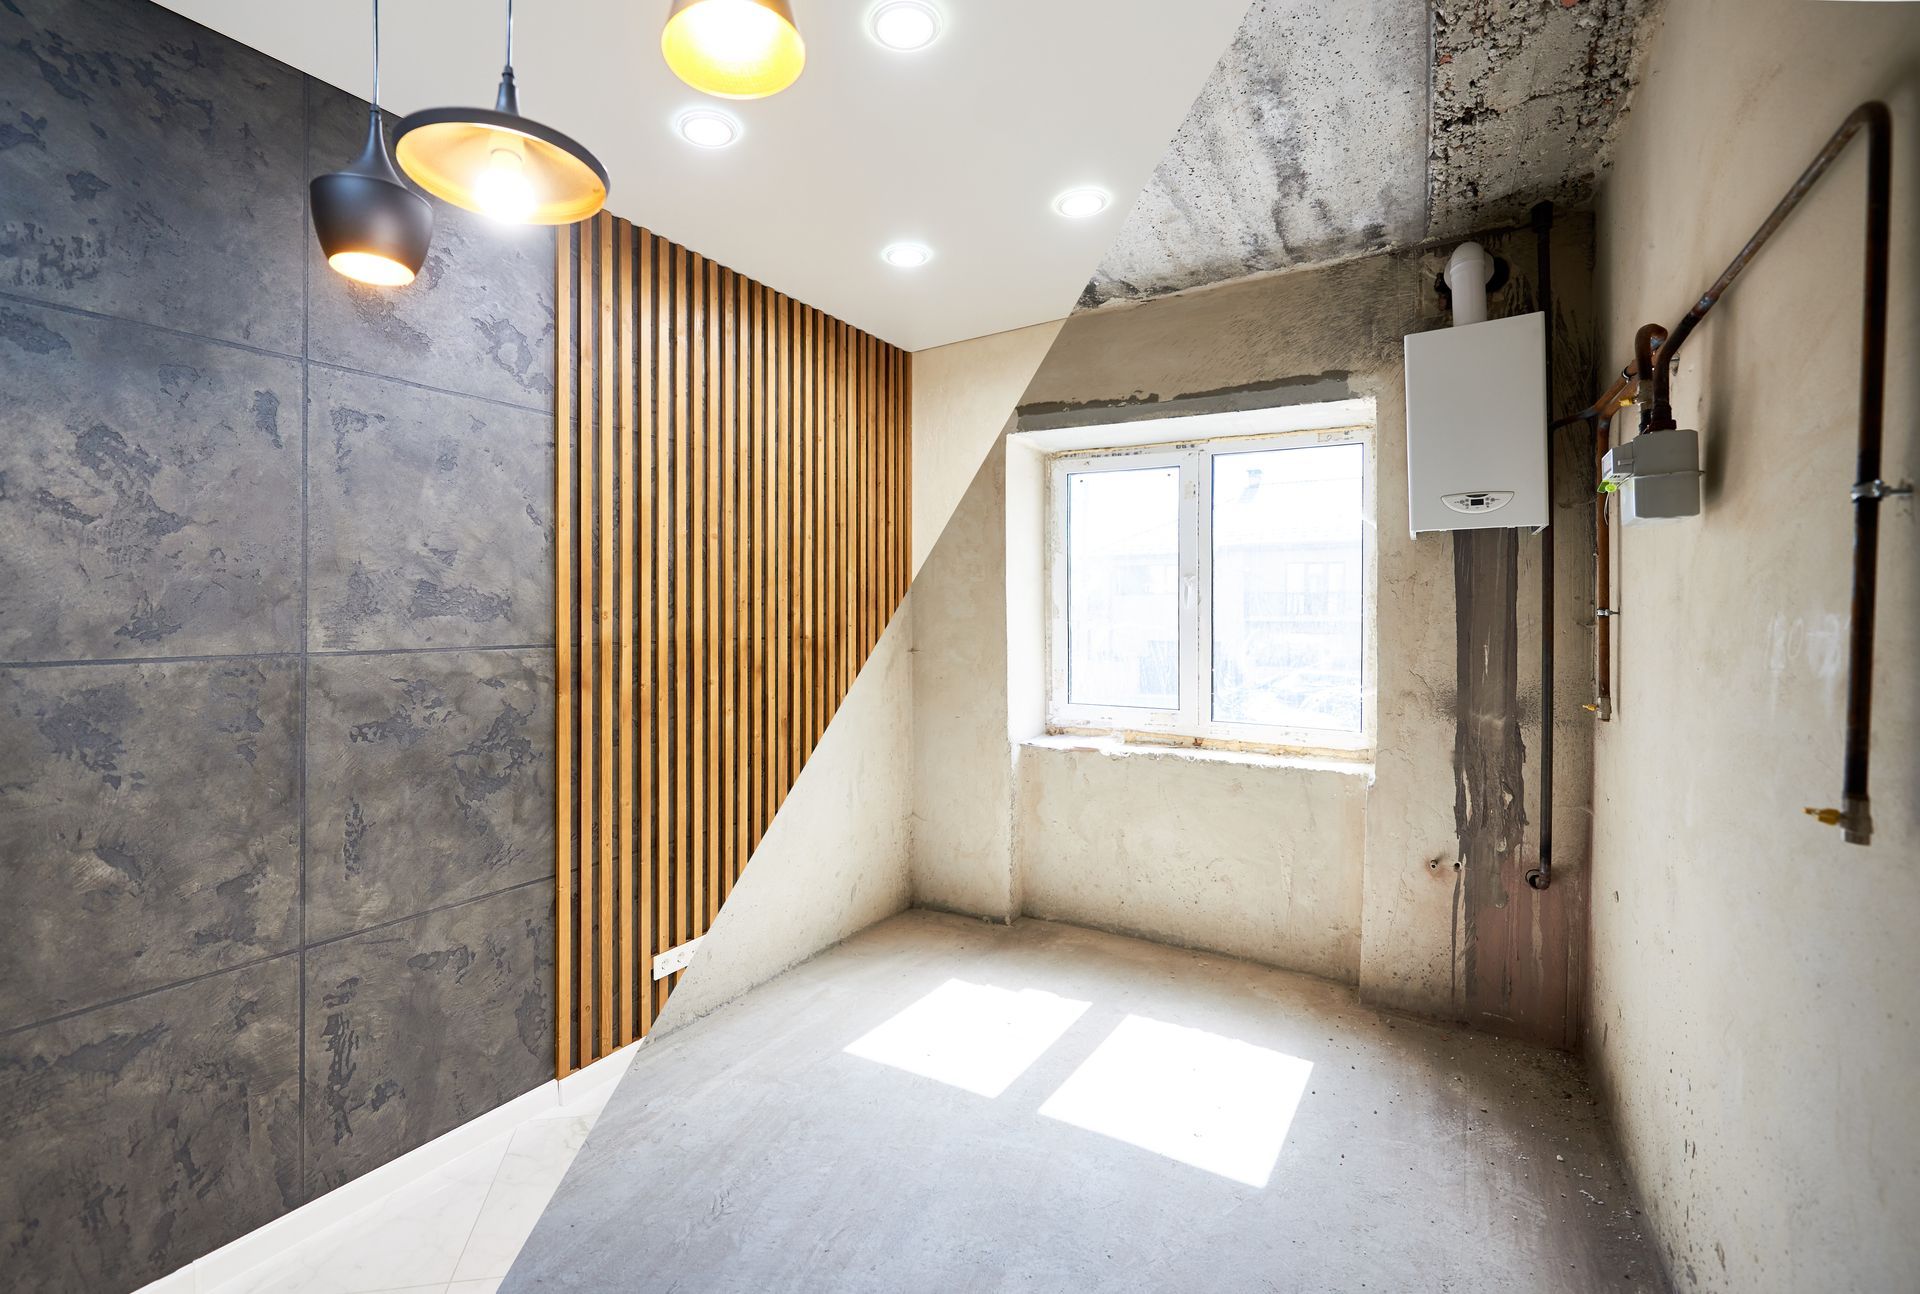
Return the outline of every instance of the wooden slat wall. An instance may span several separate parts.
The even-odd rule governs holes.
[[[557,238],[557,981],[557,1072],[565,1075],[647,1033],[680,976],[652,980],[653,957],[705,933],[908,587],[910,543],[910,355],[605,212]]]

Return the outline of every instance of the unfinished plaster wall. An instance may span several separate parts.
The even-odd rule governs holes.
[[[1058,320],[916,352],[913,358],[912,567],[917,575],[947,528],[948,521],[1005,426],[1030,379],[1052,345],[1064,322]]]
[[[1062,737],[1063,747],[1030,742],[1020,750],[1014,847],[1026,914],[1131,934],[1171,944],[1223,952],[1348,983],[1359,982],[1366,776],[1357,769],[1188,752],[1100,749]]]
[[[656,1026],[663,1031],[680,1027],[839,940],[917,901],[1007,917],[1006,887],[978,881],[1008,849],[994,846],[990,797],[956,795],[955,785],[1011,784],[1004,706],[977,692],[965,655],[971,639],[949,626],[974,627],[1000,603],[978,606],[971,600],[980,527],[949,527],[949,519],[997,441],[1023,388],[1061,327],[1057,321],[919,352],[913,362],[913,586],[782,806]],[[929,561],[937,542],[965,558]],[[958,701],[939,699],[946,680],[960,684]],[[1008,793],[999,794],[999,819],[1006,821]],[[948,542],[942,533],[955,528],[968,532]],[[998,682],[1004,698],[1004,656]]]
[[[1021,394],[1058,334],[1062,320],[924,351],[914,356],[914,530],[916,629],[912,673],[914,696],[914,785],[911,863],[915,903],[1007,920],[1018,911],[1012,875],[1011,830],[1013,770],[1007,718],[1005,543],[999,498],[1005,472],[1000,444]]]
[[[915,904],[1006,920],[1017,914],[1012,843],[1014,752],[1007,725],[1006,548],[1002,516],[1006,452],[996,441],[916,579],[916,636],[913,666],[915,725],[912,867]]]
[[[1680,352],[1676,416],[1703,433],[1707,473],[1701,518],[1621,534],[1617,711],[1598,736],[1590,1046],[1654,1227],[1684,1288],[1747,1293],[1920,1290],[1920,1115],[1911,1099],[1920,1050],[1920,682],[1913,665],[1920,613],[1915,511],[1911,503],[1882,505],[1873,756],[1875,841],[1863,849],[1801,814],[1802,806],[1838,803],[1845,678],[1850,506],[1858,381],[1864,155],[1858,142]],[[1599,213],[1604,352],[1593,379],[1627,359],[1636,325],[1673,322],[1725,265],[1838,122],[1862,99],[1884,97],[1895,113],[1894,262],[1884,473],[1892,481],[1920,476],[1915,450],[1920,148],[1920,16],[1910,4],[1816,4],[1785,0],[1697,0],[1670,5]]]
[[[911,593],[895,614],[793,786],[655,1025],[656,1034],[680,1028],[829,946],[909,906],[908,822],[912,801],[912,682],[913,598]]]
[[[1005,920],[1021,914],[1058,919],[1251,958],[1354,983],[1358,978],[1365,770],[1245,758],[1226,761],[1162,753],[1098,754],[1082,743],[1038,741],[1038,724],[1008,713],[1020,648],[1009,651],[1009,602],[1038,584],[1034,546],[1008,539],[1021,508],[1008,502],[1009,452],[1003,440],[983,464],[915,584],[913,897],[917,905]]]
[[[1402,337],[1448,322],[1431,288],[1440,254],[1389,254],[1074,316],[1026,392],[1022,408],[1055,424],[1081,410],[1089,421],[1172,409],[1360,397],[1376,400],[1378,743],[1357,833],[1341,830],[1355,793],[1346,780],[1306,768],[1251,769],[1221,760],[1182,769],[1184,777],[1228,795],[1235,779],[1289,784],[1278,796],[1323,824],[1319,857],[1266,842],[1250,848],[1293,869],[1324,868],[1312,878],[1322,893],[1340,895],[1346,870],[1359,868],[1357,981],[1368,1000],[1567,1045],[1576,1042],[1590,764],[1582,702],[1589,694],[1590,603],[1583,584],[1591,547],[1586,463],[1563,453],[1559,489],[1556,796],[1559,834],[1554,888],[1538,896],[1521,879],[1533,859],[1535,832],[1507,843],[1470,903],[1456,821],[1457,631],[1452,540],[1407,536]],[[1280,909],[1200,920],[1192,907],[1193,867],[1170,859],[1125,882],[1129,917],[1064,907],[1067,894],[1095,895],[1111,874],[1066,824],[1087,822],[1085,796],[1156,762],[1123,759],[1118,774],[1095,763],[1057,773],[1026,770],[1025,761],[1068,756],[1032,747],[1021,750],[1020,786],[1035,797],[1034,817],[1064,825],[1034,836],[1069,882],[1044,882],[1030,896],[1054,914],[1146,931],[1283,965],[1338,963],[1333,950],[1298,942]],[[1563,404],[1593,365],[1590,317],[1591,225],[1578,218],[1563,221],[1554,247]],[[1527,776],[1520,791],[1528,823],[1537,823],[1539,727],[1539,541],[1521,538],[1514,615],[1522,638],[1516,720]],[[1153,793],[1146,773],[1104,802],[1146,839],[1190,838],[1189,858],[1221,860],[1247,854],[1218,816],[1193,815]],[[1520,233],[1485,240],[1512,264],[1513,280],[1493,301],[1496,316],[1533,308],[1534,239]],[[1225,885],[1246,903],[1279,904],[1285,886],[1270,879],[1264,890],[1244,873]],[[1030,887],[1032,850],[1021,844],[1017,883]],[[1487,959],[1473,979],[1466,974],[1477,952]]]

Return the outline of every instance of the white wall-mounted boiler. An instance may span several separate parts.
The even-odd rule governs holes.
[[[1537,312],[1492,321],[1460,322],[1455,326],[1406,336],[1404,340],[1411,532],[1505,527],[1543,528],[1549,521],[1547,452],[1548,438],[1544,314]]]

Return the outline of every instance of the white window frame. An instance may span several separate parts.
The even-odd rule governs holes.
[[[1350,753],[1372,749],[1375,729],[1375,558],[1374,458],[1372,426],[1343,426],[1057,453],[1047,457],[1046,534],[1048,725],[1052,732],[1109,735],[1163,743],[1274,751]],[[1362,720],[1358,730],[1346,731],[1218,721],[1212,717],[1213,458],[1222,454],[1355,443],[1362,448]],[[1068,618],[1067,477],[1082,472],[1170,467],[1180,468],[1178,670],[1180,706],[1171,710],[1072,703],[1069,690],[1070,643]]]

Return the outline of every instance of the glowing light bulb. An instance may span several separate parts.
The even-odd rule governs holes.
[[[759,63],[773,55],[782,35],[782,24],[774,13],[748,0],[710,0],[689,11],[687,17],[691,38],[716,62],[739,65]]]
[[[329,256],[329,265],[337,272],[356,281],[373,286],[392,287],[403,286],[415,279],[414,271],[398,261],[377,253],[353,251],[342,251]]]
[[[793,24],[785,0],[678,0],[663,32],[662,49],[670,68],[686,83],[703,92],[726,98],[750,99],[775,94],[796,80],[805,66],[805,45]]]
[[[524,160],[518,152],[504,147],[492,150],[488,165],[475,180],[474,195],[484,213],[497,221],[523,224],[536,205],[536,197],[532,184],[526,174]]]

